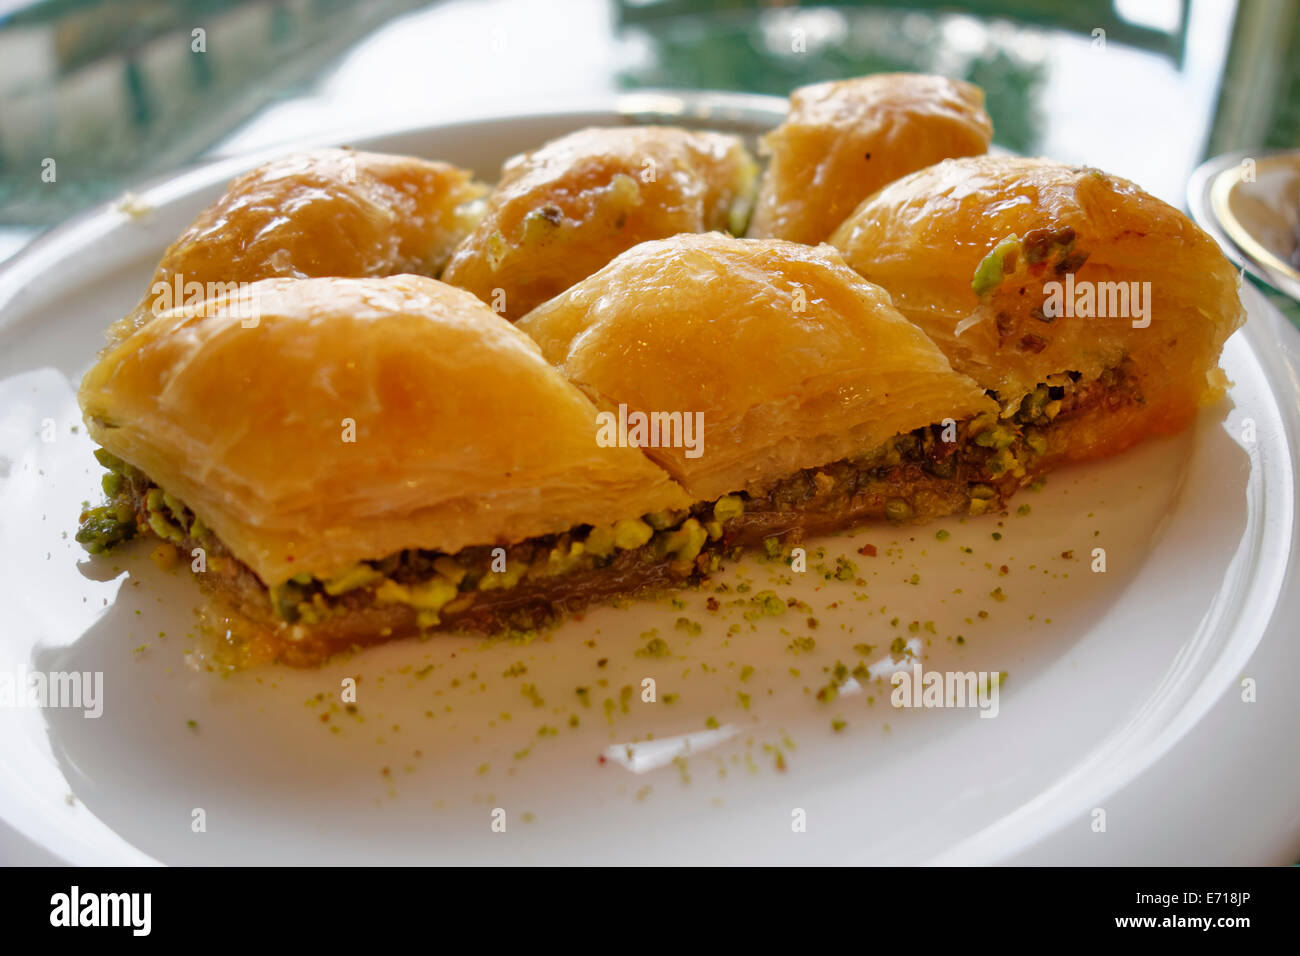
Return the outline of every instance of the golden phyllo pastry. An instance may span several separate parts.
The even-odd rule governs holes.
[[[507,161],[480,223],[456,251],[443,278],[474,293],[496,311],[513,320],[601,268],[617,254],[643,241],[689,232],[712,230],[744,231],[758,168],[736,136],[666,127],[629,127],[581,130]]]
[[[597,445],[594,407],[542,359],[536,344],[465,292],[424,277],[404,275],[382,279],[264,280],[238,295],[168,312],[102,357],[82,382],[79,399],[95,440],[180,499],[269,585],[276,585],[301,572],[330,576],[360,561],[414,546],[454,551],[469,545],[500,543],[687,503],[681,491],[636,450]]]
[[[339,593],[384,579],[377,567],[357,563],[420,548],[450,555],[472,545],[510,544],[586,522],[597,525],[689,504],[682,491],[635,449],[601,446],[594,440],[596,410],[541,357],[535,344],[467,293],[422,276],[379,279],[263,280],[237,295],[165,313],[101,357],[82,382],[79,398],[88,425],[143,525],[161,537],[190,547],[216,543],[273,591],[313,579]],[[404,584],[396,582],[376,596],[413,612],[441,607],[434,598],[454,596],[456,588],[402,601]],[[310,606],[288,616],[311,617]]]
[[[470,173],[449,164],[404,156],[323,148],[271,161],[237,178],[165,252],[147,294],[136,309],[113,327],[109,338],[120,341],[159,312],[228,292],[227,285],[275,277],[363,277],[409,273],[438,276],[455,246],[475,222],[485,187],[472,181]]]
[[[860,274],[890,291],[898,308],[928,334],[959,368],[996,395],[1007,415],[1030,425],[1054,420],[1051,454],[1080,459],[1115,452],[1153,434],[1171,433],[1187,425],[1201,402],[1222,393],[1218,359],[1225,339],[1244,321],[1235,272],[1212,239],[1179,211],[1124,180],[1099,171],[1035,159],[980,157],[944,162],[895,182],[863,203],[830,240]]]
[[[880,74],[795,89],[786,121],[762,140],[762,151],[771,157],[759,194],[748,235],[787,239],[810,244],[824,241],[862,200],[893,180],[947,158],[983,154],[992,138],[992,124],[984,109],[984,93],[972,84],[939,76],[912,74]]]
[[[954,372],[940,350],[893,308],[886,293],[857,276],[829,246],[813,247],[776,240],[745,240],[712,233],[647,242],[624,253],[599,272],[534,310],[518,324],[541,345],[543,354],[604,409],[700,416],[704,427],[703,447],[653,447],[646,450],[697,499],[710,499],[729,492],[762,488],[799,470],[871,451],[896,435],[948,418],[963,419],[993,406],[971,380]]]

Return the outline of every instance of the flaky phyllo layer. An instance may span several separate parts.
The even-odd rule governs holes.
[[[78,539],[93,553],[140,535],[157,539],[160,560],[185,560],[228,617],[237,662],[317,663],[338,650],[432,629],[531,629],[595,601],[698,581],[744,547],[760,547],[777,560],[805,537],[880,519],[896,523],[1000,511],[1012,494],[1058,464],[1112,452],[1189,415],[1204,390],[1169,390],[1159,377],[1166,353],[1111,327],[1103,349],[1091,348],[1075,317],[1060,318],[1028,361],[1017,351],[1022,323],[1046,324],[1019,302],[1030,281],[1007,262],[1013,244],[1023,263],[1039,234],[1023,229],[1014,243],[1001,236],[963,268],[971,302],[953,285],[951,296],[968,326],[925,334],[923,316],[900,313],[888,291],[862,277],[876,266],[861,238],[850,241],[852,269],[834,248],[711,233],[679,235],[633,245],[513,324],[470,292],[422,275],[265,278],[183,308],[138,310],[84,379],[78,397],[104,466],[107,504],[85,511]],[[1158,292],[1151,326],[1203,380],[1236,316],[1209,315]],[[651,444],[608,440],[609,421],[698,421],[698,442]],[[1076,215],[1071,239],[1095,251],[1106,243]],[[924,290],[899,287],[912,310]],[[948,269],[934,250],[931,273]]]

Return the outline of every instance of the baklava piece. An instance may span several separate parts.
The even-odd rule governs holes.
[[[480,213],[486,187],[473,181],[470,172],[451,165],[404,156],[339,149],[323,149],[286,156],[258,167],[234,180],[217,200],[205,210],[165,252],[146,295],[136,309],[110,329],[110,339],[118,343],[160,312],[232,291],[236,285],[274,277],[365,277],[410,273],[438,277],[456,244],[467,234]]]
[[[422,276],[379,279],[272,279],[254,283],[244,293],[164,313],[103,355],[83,380],[78,398],[92,436],[101,446],[110,503],[86,513],[79,539],[93,553],[141,532],[178,546],[185,561],[203,547],[201,583],[231,599],[255,654],[311,663],[338,649],[415,631],[467,614],[485,626],[508,625],[513,607],[545,593],[554,574],[584,565],[588,553],[571,531],[584,526],[610,539],[602,558],[650,540],[640,515],[675,512],[691,504],[681,489],[636,449],[599,446],[594,439],[595,408],[542,358],[534,343],[467,293]],[[256,325],[245,323],[251,305],[240,296],[256,298]]]
[[[763,138],[760,152],[769,156],[748,236],[778,238],[812,244],[824,241],[861,201],[890,182],[944,159],[986,153],[991,140],[992,124],[984,109],[984,93],[975,85],[945,77],[915,74],[880,74],[807,86],[792,92],[787,120]]]
[[[1217,364],[1225,339],[1244,322],[1237,274],[1214,241],[1184,214],[1126,181],[1096,170],[1036,159],[978,157],[943,162],[892,184],[862,204],[830,240],[861,275],[888,290],[900,311],[928,334],[959,370],[971,376],[998,401],[1004,421],[1039,429],[1048,442],[1050,459],[1082,460],[1116,453],[1150,436],[1178,432],[1191,421],[1199,405],[1222,395],[1225,379]]]
[[[443,279],[469,290],[511,321],[600,269],[617,254],[641,242],[687,232],[722,230],[743,233],[751,206],[758,168],[737,136],[650,126],[582,129],[507,161],[498,184],[488,198],[486,214],[454,254]]]

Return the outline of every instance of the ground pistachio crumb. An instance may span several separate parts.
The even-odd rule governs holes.
[[[763,617],[778,616],[784,613],[786,609],[786,605],[774,591],[766,590],[754,595],[748,599],[748,606],[743,615],[746,620],[755,620]]]
[[[653,637],[643,648],[639,649],[635,652],[636,656],[651,658],[662,658],[670,655],[670,650],[664,639],[657,637]]]

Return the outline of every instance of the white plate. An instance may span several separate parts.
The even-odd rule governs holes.
[[[1224,352],[1232,399],[1206,411],[1188,432],[1104,462],[1053,475],[1044,491],[1020,496],[1032,514],[940,522],[902,531],[883,526],[810,543],[810,565],[848,555],[864,585],[749,559],[720,577],[722,610],[706,610],[707,591],[595,611],[525,645],[450,636],[388,645],[313,672],[272,668],[225,677],[193,668],[198,591],[186,574],[157,571],[142,549],[90,561],[72,540],[80,500],[96,497],[99,474],[73,396],[109,322],[136,302],[162,249],[245,161],[198,168],[142,192],[153,213],[143,221],[103,208],[41,240],[0,273],[0,585],[5,607],[0,672],[102,671],[105,711],[97,720],[68,709],[0,709],[0,859],[113,863],[736,862],[841,863],[993,862],[1288,863],[1300,852],[1300,770],[1295,522],[1299,344],[1295,332],[1249,287],[1242,291],[1252,318]],[[775,115],[769,100],[643,97],[617,107],[393,132],[350,142],[448,159],[491,176],[504,156],[576,127],[666,108],[670,118],[704,112],[735,129]],[[855,644],[871,644],[875,675],[896,635],[915,642],[928,670],[1007,671],[995,720],[974,709],[892,709],[883,681],[822,703],[814,697],[837,660],[856,665]],[[816,630],[798,608],[752,621],[734,604],[768,588],[809,603]],[[342,678],[360,677],[357,714],[338,708]],[[672,657],[636,656],[656,627]],[[1107,573],[1090,572],[1092,548],[1106,549]],[[657,702],[640,701],[644,678],[657,681]],[[1256,681],[1257,702],[1242,702],[1242,678]],[[194,809],[205,811],[206,832],[192,831]],[[796,653],[789,646],[809,635],[816,648]],[[495,810],[505,811],[506,832],[492,831]],[[576,687],[590,687],[591,708],[581,707]]]

